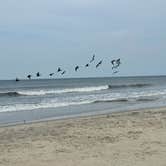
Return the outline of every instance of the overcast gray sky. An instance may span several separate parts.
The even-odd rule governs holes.
[[[166,1],[164,0],[77,0],[16,0],[6,0],[0,2],[0,79],[12,79],[18,76],[23,77],[30,72],[33,73],[40,71],[43,73],[43,77],[47,76],[49,72],[55,71],[59,65],[68,70],[66,77],[80,77],[103,76],[112,76],[111,66],[110,61],[114,58],[121,58],[122,60],[119,76],[138,75],[161,75],[166,74]],[[104,59],[103,65],[98,71],[92,66],[88,69],[83,69],[77,73],[73,72],[73,66],[77,65],[85,65],[90,59],[95,52],[97,60]]]

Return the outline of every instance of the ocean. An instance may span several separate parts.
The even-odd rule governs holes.
[[[125,111],[135,109],[149,108],[166,106],[166,76],[147,76],[145,77],[121,77],[99,78],[83,78],[61,79],[48,79],[28,80],[24,80],[17,82],[13,80],[9,81],[0,81],[0,125],[9,123],[17,123],[28,122],[51,119],[57,119],[80,116],[90,115],[101,114],[119,111]]]

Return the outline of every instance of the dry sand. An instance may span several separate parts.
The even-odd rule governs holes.
[[[0,128],[0,166],[166,166],[166,108],[159,108],[161,109],[146,110],[112,114],[64,120],[43,122],[24,125],[20,125]]]

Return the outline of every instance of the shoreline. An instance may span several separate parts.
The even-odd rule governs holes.
[[[63,116],[59,117],[45,118],[38,120],[27,121],[25,120],[26,121],[21,121],[8,123],[4,123],[0,124],[0,128],[7,127],[9,127],[21,125],[27,125],[41,123],[46,123],[50,121],[50,122],[53,121],[61,121],[59,122],[63,121],[79,119],[101,117],[106,116],[110,116],[116,114],[114,115],[119,114],[126,114],[134,112],[139,112],[139,111],[143,112],[148,110],[152,111],[161,110],[166,110],[166,106],[162,106],[160,107],[151,107],[145,108],[131,109],[123,111],[122,110],[118,111],[109,111],[110,109],[97,113],[93,112],[95,113],[83,113],[83,114]]]

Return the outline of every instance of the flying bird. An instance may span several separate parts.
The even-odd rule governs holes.
[[[41,75],[38,71],[36,74],[37,77],[40,77]]]
[[[99,61],[99,62],[96,66],[97,69],[102,63],[104,61],[103,60]]]
[[[115,59],[111,61],[112,65],[112,69],[115,69],[119,67],[121,63],[120,57],[119,59],[115,60]]]
[[[94,54],[90,62],[91,64],[95,59],[95,54]]]
[[[63,75],[67,72],[65,71],[64,71],[60,74]]]
[[[61,72],[62,70],[59,66],[57,72]]]
[[[85,67],[89,67],[91,65],[87,64],[86,63]]]
[[[16,83],[17,82],[21,80],[18,78],[15,79]]]
[[[50,73],[49,76],[53,76],[54,74],[55,73]]]
[[[76,66],[75,69],[76,73],[78,71],[79,67],[80,66]]]
[[[116,60],[112,60],[111,63],[113,66],[116,64]]]
[[[32,75],[28,75],[27,78],[30,79],[31,79]]]
[[[120,58],[116,60],[117,65],[119,66],[121,63],[121,62]]]

